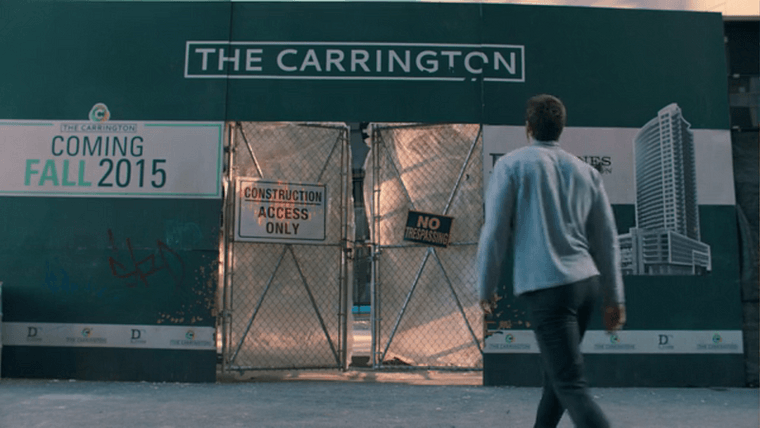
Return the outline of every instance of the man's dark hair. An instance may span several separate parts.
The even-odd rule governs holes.
[[[543,141],[557,141],[566,123],[566,109],[562,102],[557,98],[551,95],[542,94],[530,98],[527,103],[526,114],[526,120],[529,131],[536,140]]]

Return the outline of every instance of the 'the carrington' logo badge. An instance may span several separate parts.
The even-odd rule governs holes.
[[[631,351],[635,349],[636,345],[632,343],[625,343],[620,335],[616,334],[611,334],[609,337],[609,343],[598,343],[594,344],[594,349],[604,351]]]
[[[78,336],[72,337],[66,337],[65,340],[67,344],[79,344],[85,346],[96,344],[103,345],[107,343],[107,339],[104,337],[97,337],[97,335],[93,328],[89,327],[84,327],[80,331]]]
[[[185,331],[183,339],[171,339],[169,342],[171,346],[181,346],[197,348],[207,348],[213,346],[213,342],[209,340],[205,340],[205,334],[198,335],[194,329],[189,329]]]
[[[498,338],[498,340],[489,341],[488,348],[494,350],[503,350],[507,352],[529,352],[531,348],[531,344],[526,342],[513,334],[503,331],[498,331],[493,334],[494,339]]]
[[[721,333],[715,332],[711,337],[709,343],[703,343],[697,344],[697,350],[703,350],[721,352],[727,352],[738,351],[741,349],[739,344],[730,339],[725,339]]]
[[[89,119],[94,122],[104,122],[109,120],[110,116],[110,112],[108,108],[105,104],[101,103],[96,103],[92,108],[89,113]]]

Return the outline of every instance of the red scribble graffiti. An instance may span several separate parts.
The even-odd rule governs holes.
[[[109,257],[108,261],[113,275],[118,278],[129,280],[128,287],[135,287],[141,283],[148,287],[148,277],[162,271],[168,271],[174,280],[176,288],[180,287],[184,280],[185,263],[178,253],[174,251],[161,241],[157,240],[158,255],[152,254],[140,260],[136,259],[130,238],[126,238],[126,244],[130,258],[130,262],[125,265],[116,260],[114,257]],[[175,272],[168,260],[169,257],[173,257],[177,261],[180,266],[180,272]],[[115,253],[117,253],[115,241],[113,232],[109,228],[108,232],[109,240]]]

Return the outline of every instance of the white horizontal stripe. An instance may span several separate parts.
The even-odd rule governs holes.
[[[215,327],[140,325],[44,323],[7,322],[2,324],[2,342],[4,346],[83,347],[153,349],[214,350],[215,346]]]
[[[636,197],[633,141],[640,128],[566,127],[559,140],[560,147],[568,152],[580,157],[606,157],[607,162],[602,173],[605,189],[612,204],[634,204]],[[698,205],[735,205],[732,152],[730,134],[730,130],[692,129],[694,138],[695,169]],[[491,154],[504,154],[528,145],[524,126],[492,126],[486,125],[483,130],[484,154],[484,183],[488,183],[493,161]]]
[[[742,330],[623,330],[611,335],[604,331],[593,330],[587,332],[581,345],[581,352],[592,354],[743,354]],[[539,348],[532,330],[500,330],[486,337],[484,353],[539,353]]]

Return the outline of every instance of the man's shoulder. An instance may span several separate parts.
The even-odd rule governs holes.
[[[571,153],[564,150],[560,150],[564,161],[569,163],[579,170],[585,172],[589,174],[593,174],[594,172],[598,172],[595,168],[577,156]]]
[[[529,159],[527,147],[523,147],[516,149],[509,152],[500,157],[493,166],[493,172],[510,175],[514,174],[521,169],[521,165],[524,165],[527,159]]]
[[[531,146],[525,146],[513,150],[509,152],[500,158],[499,161],[505,164],[514,163],[518,162],[522,160],[531,158],[535,156],[536,152],[535,147]]]

